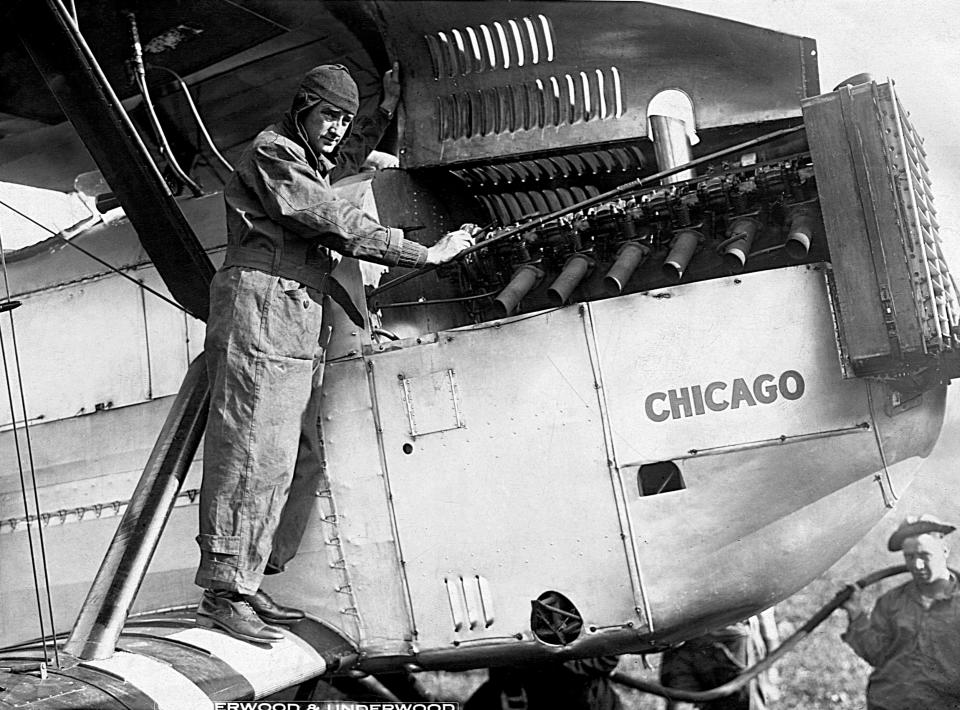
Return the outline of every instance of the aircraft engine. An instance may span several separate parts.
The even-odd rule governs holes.
[[[649,291],[681,282],[691,282],[737,273],[826,260],[828,250],[820,211],[812,159],[806,150],[757,161],[756,153],[737,154],[707,167],[703,176],[642,190],[593,205],[509,237],[457,264],[440,270],[440,278],[412,288],[385,289],[371,304],[382,309],[385,327],[401,334],[406,332],[402,319],[416,316],[408,312],[411,293],[416,293],[418,312],[451,295],[462,300],[447,325],[458,325],[627,293]],[[465,191],[474,194],[489,210],[486,221],[499,225],[488,233],[489,239],[562,205],[560,195],[570,202],[600,194],[596,186],[493,193],[480,179],[483,170],[460,171]],[[640,151],[634,152],[637,163],[642,162]],[[384,180],[400,177],[383,175]]]
[[[557,154],[482,162],[445,171],[384,171],[373,181],[380,213],[390,223],[429,228],[438,233],[467,219],[487,226],[488,246],[423,278],[378,287],[369,301],[373,311],[380,310],[384,328],[402,337],[631,293],[651,293],[679,284],[827,261],[846,375],[901,378],[956,350],[957,296],[940,248],[922,145],[890,85],[870,82],[804,100],[802,125],[777,123],[705,139],[699,158],[660,148],[657,135],[625,144],[598,145]],[[862,143],[851,149],[847,134],[860,130]],[[892,337],[877,343],[874,333],[887,331]]]

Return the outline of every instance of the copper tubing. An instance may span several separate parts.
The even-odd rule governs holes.
[[[515,271],[511,280],[508,284],[494,300],[494,308],[498,317],[504,317],[513,313],[521,301],[539,282],[544,276],[544,271],[534,264],[523,264]]]
[[[634,272],[646,258],[650,252],[650,248],[638,242],[631,241],[623,244],[618,251],[613,265],[604,277],[604,285],[607,291],[613,295],[619,295]]]

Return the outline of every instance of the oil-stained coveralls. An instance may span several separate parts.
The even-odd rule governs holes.
[[[875,667],[868,682],[867,701],[869,710],[917,710],[921,709],[960,710],[960,585],[955,575],[945,590],[934,598],[927,598],[921,594],[916,581],[912,580],[882,595],[870,615],[862,613],[852,618],[848,629],[841,637],[858,655]]]
[[[305,498],[308,506],[319,471],[316,424],[319,406],[316,392],[322,372],[321,326],[323,293],[328,293],[350,310],[329,275],[335,261],[334,251],[381,264],[415,267],[425,264],[427,248],[403,238],[402,231],[384,226],[346,201],[337,198],[330,187],[330,177],[353,173],[381,137],[389,118],[380,108],[373,117],[358,117],[332,157],[314,151],[302,125],[306,112],[323,100],[355,115],[357,111],[356,88],[343,66],[324,66],[307,73],[284,120],[260,132],[240,159],[225,192],[228,238],[225,262],[213,279],[205,345],[211,390],[211,403],[204,448],[204,472],[200,498],[200,564],[195,581],[201,588],[256,594],[268,559],[279,569],[294,554],[303,530],[304,510],[295,504]]]

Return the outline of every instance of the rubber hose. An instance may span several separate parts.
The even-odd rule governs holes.
[[[610,678],[616,682],[628,687],[672,700],[691,702],[703,702],[725,697],[741,689],[761,673],[770,668],[832,614],[839,607],[848,600],[856,589],[863,589],[889,577],[904,573],[908,571],[905,565],[898,565],[876,571],[839,590],[834,598],[814,614],[806,623],[770,654],[732,680],[718,687],[704,691],[691,691],[671,688],[649,681],[633,677],[625,673],[616,671],[610,674]]]

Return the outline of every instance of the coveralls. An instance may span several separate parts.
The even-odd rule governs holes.
[[[912,580],[882,595],[870,615],[860,614],[852,619],[848,629],[841,637],[862,658],[873,666],[867,689],[867,705],[869,710],[960,710],[960,586],[953,576],[949,589],[935,598],[923,597],[916,582]]]
[[[390,118],[379,108],[374,117],[359,116],[332,159],[314,153],[301,124],[304,114],[324,97],[324,86],[315,74],[307,73],[284,120],[262,131],[244,152],[225,191],[228,240],[224,264],[213,278],[205,345],[211,392],[210,412],[205,437],[198,542],[202,556],[195,580],[200,587],[253,594],[258,590],[267,561],[280,570],[296,551],[321,470],[317,424],[324,347],[320,344],[323,295],[327,292],[357,320],[359,313],[330,275],[338,252],[388,266],[419,267],[426,262],[426,247],[404,239],[402,231],[386,227],[332,192],[329,179],[354,173],[382,135]]]

